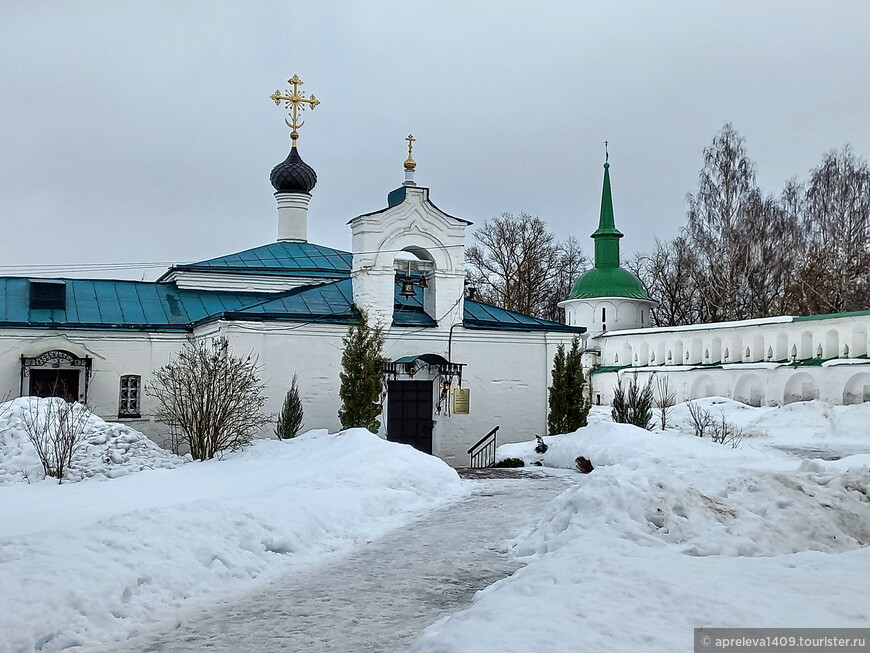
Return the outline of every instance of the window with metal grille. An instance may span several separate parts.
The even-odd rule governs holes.
[[[125,375],[120,377],[120,396],[119,409],[118,413],[119,417],[140,417],[141,377],[138,375]]]

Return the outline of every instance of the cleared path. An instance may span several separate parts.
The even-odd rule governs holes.
[[[571,476],[551,476],[525,472],[524,476],[510,472],[504,478],[467,480],[474,488],[472,496],[363,546],[346,556],[314,569],[285,576],[258,593],[211,604],[191,612],[180,627],[170,631],[143,635],[112,647],[112,651],[149,652],[216,651],[238,653],[249,651],[276,651],[315,653],[406,652],[412,640],[428,625],[469,605],[475,592],[514,572],[520,566],[503,551],[504,542],[535,522],[547,502],[571,484]]]

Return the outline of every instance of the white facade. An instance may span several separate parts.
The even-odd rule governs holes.
[[[403,201],[382,211],[359,216],[351,220],[353,260],[352,272],[354,301],[358,307],[382,324],[392,324],[393,318],[396,273],[404,273],[409,267],[411,272],[425,274],[429,286],[424,293],[425,311],[437,324],[437,328],[443,331],[462,321],[464,312],[465,257],[464,252],[465,228],[471,223],[446,214],[429,201],[427,187],[405,186],[400,190],[404,196]],[[396,257],[403,252],[413,255],[417,261]]]
[[[350,220],[353,244],[351,269],[322,269],[309,273],[303,265],[284,276],[273,266],[295,248],[318,248],[294,237],[298,245],[285,245],[293,220],[281,221],[271,267],[247,267],[256,257],[240,263],[243,252],[226,257],[231,263],[210,266],[211,261],[171,270],[155,285],[136,282],[129,292],[147,302],[167,301],[158,313],[169,316],[163,329],[108,322],[94,329],[64,321],[64,307],[46,316],[18,290],[1,299],[29,321],[29,326],[0,325],[0,388],[11,395],[36,393],[30,382],[51,370],[65,375],[77,396],[104,419],[125,421],[162,444],[168,443],[168,428],[155,420],[155,400],[145,392],[158,369],[169,362],[188,340],[226,336],[234,354],[256,354],[267,389],[266,412],[277,415],[295,374],[304,410],[304,428],[339,429],[339,379],[342,344],[353,311],[344,293],[352,290],[353,303],[386,328],[385,356],[392,361],[424,355],[444,361],[446,365],[416,366],[397,364],[385,387],[381,434],[396,439],[388,429],[391,395],[413,381],[427,389],[419,403],[430,412],[419,420],[432,431],[426,447],[455,467],[469,464],[468,449],[497,425],[499,442],[522,441],[534,433],[546,434],[547,393],[556,346],[569,343],[578,330],[535,320],[469,301],[469,305],[488,314],[483,322],[467,318],[465,297],[464,238],[468,222],[442,212],[428,200],[428,189],[409,185],[392,194],[389,208]],[[287,299],[324,288],[346,301],[342,315],[330,315],[330,306],[311,309],[323,312],[296,318],[293,313],[248,314],[238,304],[191,323],[184,318],[185,293],[195,293],[196,301],[220,304],[235,293],[258,293],[247,298],[254,305]],[[409,264],[415,279],[425,276],[427,285],[409,323],[407,314],[396,315],[396,281],[407,274]],[[65,281],[68,309],[92,298],[90,285],[86,297],[71,294],[75,280]],[[468,391],[468,413],[456,413],[454,401],[457,390]],[[135,409],[125,416],[124,394],[134,388],[136,393]],[[347,253],[330,250],[330,261],[348,261]],[[26,287],[27,279],[12,279],[17,288]],[[498,315],[515,321],[500,327]],[[270,426],[260,434],[266,438],[273,434]],[[135,303],[127,308],[135,312],[144,307]],[[120,316],[123,306],[110,307]]]

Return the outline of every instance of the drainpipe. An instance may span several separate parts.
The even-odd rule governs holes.
[[[448,349],[448,362],[453,363],[452,356],[452,345],[453,329],[458,326],[463,326],[463,322],[453,323],[449,330]]]

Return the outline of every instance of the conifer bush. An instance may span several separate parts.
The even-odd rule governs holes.
[[[376,433],[380,426],[379,416],[382,410],[381,397],[383,385],[383,365],[386,360],[382,352],[384,341],[383,329],[380,325],[372,326],[365,312],[361,312],[360,321],[350,326],[343,340],[344,347],[342,351],[339,395],[342,402],[338,415],[342,428],[362,427]]]
[[[298,390],[297,377],[295,373],[292,379],[291,386],[286,395],[280,412],[279,412],[275,431],[276,435],[280,440],[292,438],[296,436],[302,428],[304,413]]]
[[[652,424],[654,403],[653,376],[649,378],[642,387],[638,383],[636,372],[632,377],[627,388],[623,384],[623,379],[618,377],[617,384],[614,388],[614,396],[611,404],[613,421],[619,423],[627,423],[646,429],[650,429]]]
[[[582,356],[579,337],[575,336],[570,349],[566,352],[562,343],[557,347],[552,374],[552,383],[549,394],[548,430],[550,434],[569,433],[587,425],[587,418],[590,407],[590,401],[586,391],[586,379],[582,364]]]

